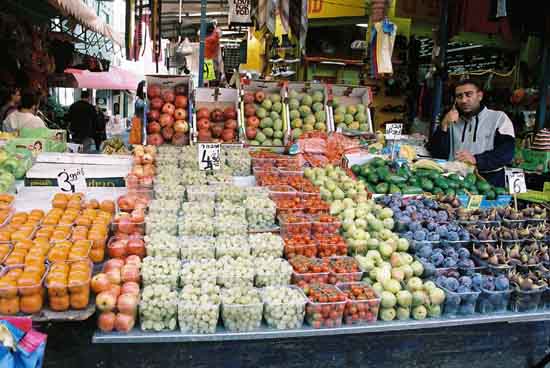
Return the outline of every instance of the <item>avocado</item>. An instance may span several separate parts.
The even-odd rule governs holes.
[[[431,192],[434,188],[433,182],[429,179],[427,178],[423,178],[421,181],[421,186],[423,190],[427,192]]]
[[[491,189],[491,188],[490,184],[487,181],[483,180],[479,180],[476,185],[479,192],[485,193]]]
[[[496,195],[495,191],[491,190],[490,190],[485,193],[485,195],[487,200],[494,200],[496,199]]]
[[[440,177],[440,178],[435,179],[434,184],[435,186],[439,187],[444,190],[445,190],[449,188],[449,186],[446,179]]]
[[[390,184],[389,189],[389,194],[397,193],[401,193],[401,189],[397,186],[393,184]]]
[[[448,188],[445,192],[446,195],[451,196],[455,196],[456,193],[454,189],[452,188]]]
[[[376,193],[381,194],[387,194],[389,189],[389,185],[386,183],[381,183],[377,185],[376,184],[375,191]]]
[[[351,169],[352,171],[355,175],[359,175],[361,173],[361,169],[362,169],[360,165],[354,164],[356,165],[352,165]]]
[[[390,175],[390,171],[388,167],[386,166],[381,166],[376,169],[376,173],[377,173],[381,181],[387,181],[387,179]]]
[[[496,187],[495,190],[495,194],[498,196],[502,195],[506,195],[507,193],[505,188],[500,187]]]
[[[374,167],[378,167],[386,165],[385,164],[385,160],[379,157],[376,157],[372,159],[369,164]]]
[[[422,194],[423,192],[422,188],[415,186],[408,186],[403,189],[403,194]]]
[[[366,177],[368,181],[369,182],[373,184],[377,184],[380,180],[378,176],[375,172],[370,172]]]

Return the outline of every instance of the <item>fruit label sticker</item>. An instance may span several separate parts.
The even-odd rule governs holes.
[[[83,168],[72,168],[70,169],[64,169],[57,174],[58,188],[63,192],[69,193],[81,192],[87,190],[87,186],[85,174]]]
[[[469,199],[467,208],[473,209],[475,208],[479,208],[483,199],[483,196],[481,195],[471,195]]]
[[[403,124],[397,123],[389,123],[391,124],[386,124],[386,139],[389,140],[400,140],[401,138],[403,128]]]
[[[220,157],[220,143],[198,143],[198,158],[199,170],[218,170],[221,168]]]
[[[506,169],[505,173],[506,177],[507,184],[510,194],[526,193],[527,191],[524,173],[522,169]]]

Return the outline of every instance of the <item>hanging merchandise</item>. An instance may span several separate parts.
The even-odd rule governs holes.
[[[288,33],[290,31],[289,18],[289,6],[290,0],[280,0],[279,3],[279,15],[281,22],[282,27],[284,32]]]
[[[276,32],[276,20],[277,16],[278,0],[268,0],[267,4],[267,8],[266,25],[268,30],[271,34],[275,34]]]
[[[267,18],[267,8],[268,0],[258,0],[258,2],[256,12],[256,28],[257,30],[261,30],[266,26]]]
[[[289,13],[289,22],[292,35],[298,39],[301,52],[305,54],[305,46],[308,28],[308,0],[296,0],[290,2]]]
[[[229,2],[229,15],[228,13],[229,24],[233,25],[236,24],[244,25],[245,24],[251,24],[252,20],[251,18],[252,4],[252,0],[234,0]]]
[[[392,57],[395,39],[397,31],[397,26],[386,18],[381,22],[374,23],[371,38],[371,54],[372,62],[371,71],[374,77],[383,74],[393,74]]]

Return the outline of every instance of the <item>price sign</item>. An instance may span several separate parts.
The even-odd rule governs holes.
[[[72,168],[70,169],[64,169],[57,174],[58,188],[63,192],[69,193],[81,192],[86,190],[87,186],[85,174],[83,168]]]
[[[227,3],[229,3],[229,22],[233,24],[234,23],[251,23],[251,6],[252,8],[251,0],[231,0]]]
[[[389,140],[400,140],[401,138],[403,128],[403,124],[395,123],[389,123],[391,124],[386,124],[386,139]]]
[[[510,195],[511,194],[526,193],[527,191],[524,173],[522,169],[509,169],[511,170],[506,169],[505,174],[508,187]]]
[[[220,157],[220,143],[198,143],[198,158],[199,170],[218,170],[221,168]]]
[[[469,199],[467,208],[473,209],[475,208],[479,208],[483,199],[483,196],[481,195],[471,195]]]

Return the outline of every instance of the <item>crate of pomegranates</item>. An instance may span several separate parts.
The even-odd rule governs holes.
[[[239,133],[240,119],[238,112],[238,101],[239,97],[238,90],[227,88],[197,88],[195,92],[193,133],[194,141],[201,143],[209,142],[229,144],[241,143],[241,138]]]

